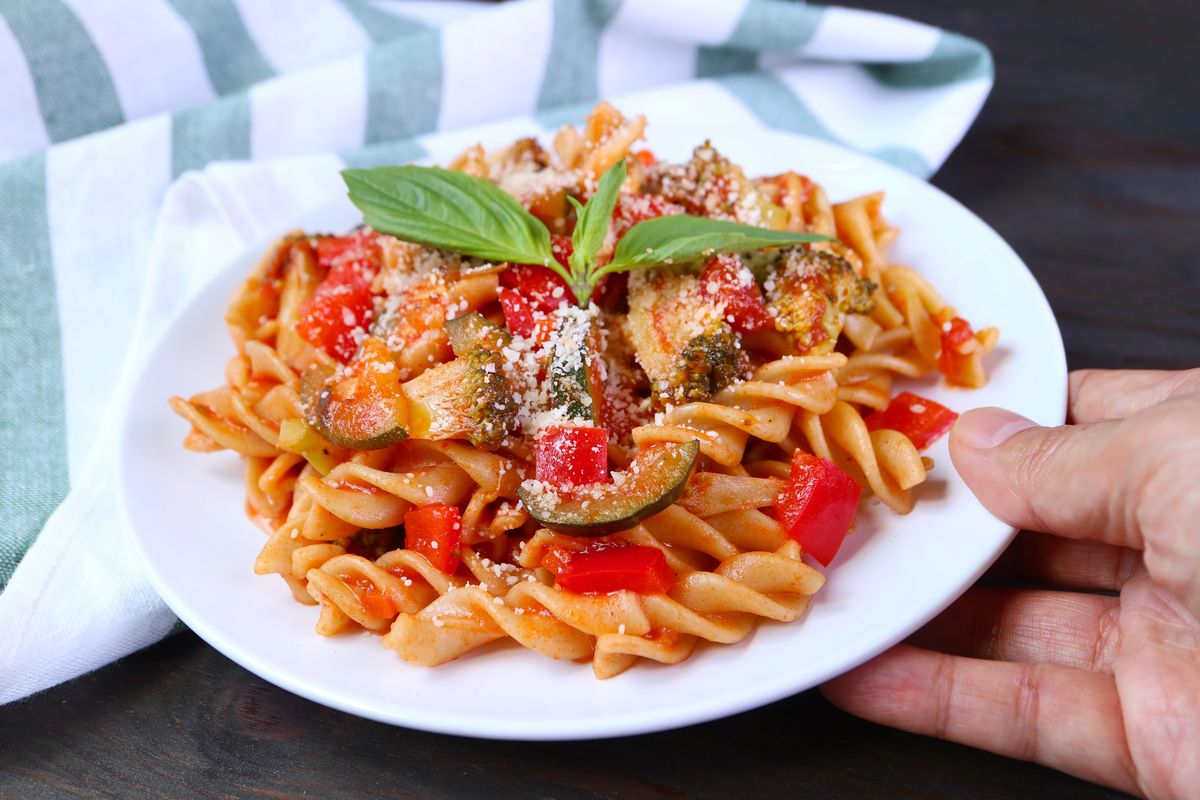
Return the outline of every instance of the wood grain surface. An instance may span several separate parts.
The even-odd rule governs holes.
[[[313,704],[262,682],[186,632],[90,675],[0,710],[0,798],[113,797],[350,797],[777,798],[1102,798],[1122,796],[1039,767],[875,726],[840,713],[814,690],[739,716],[674,732],[595,742],[529,744],[481,741],[415,732],[373,723]],[[976,125],[933,181],[993,225],[1028,263],[1048,295],[1062,328],[1071,367],[1187,367],[1200,363],[1200,62],[1194,48],[1200,5],[1192,0],[1062,2],[935,0],[876,0],[871,8],[910,17],[981,39],[994,49],[997,85]]]

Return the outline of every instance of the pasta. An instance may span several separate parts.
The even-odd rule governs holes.
[[[974,330],[915,269],[888,261],[888,247],[899,233],[882,218],[882,193],[832,203],[819,183],[793,172],[753,179],[706,142],[684,163],[664,163],[637,147],[646,123],[601,103],[582,128],[564,127],[548,151],[531,139],[491,153],[476,145],[449,165],[452,171],[499,186],[546,226],[562,270],[490,260],[362,228],[342,236],[290,232],[271,247],[232,298],[225,317],[235,348],[221,387],[169,403],[190,426],[183,446],[199,452],[230,450],[243,457],[247,514],[268,534],[253,571],[282,577],[298,602],[318,607],[317,634],[369,631],[406,662],[436,667],[495,640],[506,640],[555,659],[590,660],[597,678],[611,678],[640,661],[678,664],[700,644],[742,641],[761,623],[800,620],[826,577],[809,562],[829,563],[849,528],[864,490],[898,514],[908,513],[932,463],[919,452],[955,418],[952,412],[893,386],[896,380],[938,375],[967,388],[985,383],[984,356],[998,343],[996,329]],[[562,279],[583,239],[567,237],[614,173],[623,181],[594,257],[601,266],[618,258],[620,240],[647,220],[685,214],[793,234],[794,244],[725,252],[608,275],[588,298]]]

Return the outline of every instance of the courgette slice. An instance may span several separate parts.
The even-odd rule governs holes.
[[[455,356],[464,357],[477,350],[484,350],[494,353],[499,353],[502,347],[507,346],[511,341],[511,335],[502,328],[488,320],[476,311],[447,321],[444,326]]]
[[[327,475],[339,462],[332,452],[332,445],[316,432],[314,428],[302,420],[296,419],[287,419],[282,422],[277,445],[279,449],[302,455],[322,476]]]
[[[602,411],[604,390],[599,326],[590,320],[563,314],[549,370],[551,401],[555,407],[565,409],[567,418],[586,421],[601,427],[605,424]]]
[[[613,483],[600,483],[576,488],[569,494],[560,494],[534,482],[527,481],[518,489],[518,496],[533,519],[548,529],[569,535],[595,537],[629,529],[643,520],[661,511],[679,499],[696,464],[700,450],[698,440],[685,443],[657,443],[636,455],[628,470],[613,474]]]
[[[322,380],[318,370],[309,370],[302,378],[302,401],[305,408],[305,421],[326,439],[339,446],[357,450],[373,450],[399,443],[408,437],[408,403],[400,387],[399,372],[385,344],[379,338],[369,337],[363,341],[354,359],[340,378],[329,376]]]

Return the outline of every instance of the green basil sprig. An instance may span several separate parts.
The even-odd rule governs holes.
[[[610,263],[599,270],[600,274],[625,271],[641,267],[661,264],[686,263],[718,253],[731,252],[748,252],[762,248],[828,240],[832,237],[815,234],[786,232],[740,224],[724,220],[688,215],[669,215],[646,220],[636,225],[622,237]]]
[[[603,246],[616,204],[627,173],[626,162],[622,159],[602,176],[596,191],[586,204],[581,204],[573,197],[568,198],[577,211],[577,219],[572,238],[573,251],[568,260],[571,274],[570,287],[582,307],[586,307],[588,298],[599,279],[595,264],[596,258]]]
[[[351,201],[362,211],[365,222],[376,230],[409,241],[491,261],[543,265],[564,278],[581,307],[586,307],[595,287],[603,275],[651,266],[680,265],[715,254],[831,240],[827,235],[778,231],[691,215],[673,215],[649,219],[636,224],[622,237],[609,264],[597,267],[596,260],[603,245],[627,172],[623,158],[603,175],[592,198],[584,204],[569,196],[578,216],[572,240],[573,250],[565,270],[553,257],[550,234],[545,225],[494,183],[459,172],[415,165],[343,170]]]
[[[365,222],[373,228],[401,239],[492,261],[550,265],[554,263],[549,230],[514,198],[493,183],[460,172],[433,167],[409,165],[343,170],[342,175],[347,185],[351,201],[362,211]]]

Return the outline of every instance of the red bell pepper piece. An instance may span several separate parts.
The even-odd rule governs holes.
[[[941,350],[938,360],[938,370],[948,376],[954,376],[960,373],[962,363],[969,351],[964,352],[964,346],[975,341],[975,334],[970,324],[964,319],[956,316],[950,319],[941,332]]]
[[[560,266],[569,271],[569,259],[573,254],[573,241],[569,236],[553,235],[551,238],[553,256]]]
[[[596,287],[592,292],[591,299],[604,309],[613,312],[618,312],[622,307],[622,303],[627,293],[629,272],[624,272],[607,274],[601,277]]]
[[[411,509],[405,515],[405,547],[425,556],[434,567],[449,574],[456,572],[460,561],[460,547],[462,535],[461,517],[458,507],[441,504],[432,504]]]
[[[551,544],[546,549],[541,560],[540,565],[555,575],[559,573],[567,563],[578,551],[556,544]]]
[[[857,482],[831,461],[797,450],[793,455],[791,472],[776,501],[776,517],[783,525],[786,533],[819,562],[826,566],[833,560],[853,522],[862,491]]]
[[[626,232],[640,222],[657,217],[685,213],[685,208],[657,196],[626,193],[622,193],[619,198],[613,215],[613,231],[618,242]]]
[[[505,321],[505,327],[514,335],[524,338],[530,338],[535,330],[536,324],[532,304],[515,289],[502,286],[498,290],[497,294]]]
[[[589,553],[626,546],[625,543],[605,538],[582,540],[576,539],[579,545],[554,543],[547,545],[539,564],[556,576],[573,557],[581,553]]]
[[[369,227],[362,227],[345,236],[322,236],[316,239],[315,248],[318,265],[328,271],[345,262],[364,262],[375,265],[376,270],[381,262],[382,256],[379,234]]]
[[[500,276],[500,286],[516,292],[529,303],[532,309],[544,313],[549,313],[569,302],[572,296],[566,282],[558,275],[548,268],[540,265],[515,264],[508,267]]]
[[[608,467],[608,432],[605,428],[552,426],[540,431],[535,443],[535,475],[538,480],[556,487],[583,485],[608,482],[610,478]]]
[[[864,421],[869,430],[889,429],[898,431],[908,437],[918,450],[924,450],[948,431],[958,417],[957,413],[933,401],[906,391],[895,396],[884,410],[869,415]]]
[[[700,283],[703,293],[723,304],[726,321],[738,332],[747,333],[772,325],[773,320],[767,309],[762,293],[753,276],[744,266],[740,257],[735,254],[720,254],[709,260],[700,276]]]
[[[647,168],[653,167],[658,163],[658,159],[652,151],[644,149],[633,153],[633,156]]]
[[[639,545],[621,546],[609,546],[599,548],[591,547],[579,552],[573,552],[557,571],[556,585],[564,590],[581,594],[599,594],[625,590],[641,594],[658,594],[667,592],[675,583],[675,575],[662,551],[657,548]]]
[[[373,299],[369,282],[340,278],[337,283],[323,282],[314,293],[307,298],[300,308],[296,330],[301,337],[342,363],[348,363],[357,351],[358,344],[354,334],[356,330],[366,328],[373,314]]]
[[[316,242],[317,263],[327,270],[326,277],[313,293],[300,305],[296,331],[303,339],[322,349],[342,363],[347,363],[354,355],[358,346],[354,331],[366,329],[373,315],[374,307],[371,285],[381,266],[382,257],[377,233],[366,227],[348,236],[319,238]]]
[[[537,328],[538,316],[548,314],[562,306],[573,301],[573,295],[564,280],[549,268],[541,265],[514,264],[500,274],[500,287],[498,295],[506,326],[511,333],[526,338],[532,336]],[[552,236],[552,253],[561,266],[568,269],[568,259],[573,251],[571,239],[563,236]]]

